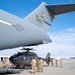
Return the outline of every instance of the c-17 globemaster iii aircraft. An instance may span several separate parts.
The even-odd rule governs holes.
[[[26,17],[23,19],[11,14],[0,9],[0,50],[14,48],[22,46],[30,46],[37,45],[45,43],[47,43],[51,42],[51,40],[49,36],[47,35],[47,31],[51,25],[51,23],[55,17],[57,15],[65,13],[72,11],[75,11],[75,4],[70,4],[54,5],[47,5],[47,4],[43,2],[39,7],[38,7],[31,13]]]

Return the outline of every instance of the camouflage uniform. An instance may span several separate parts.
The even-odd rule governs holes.
[[[32,73],[35,73],[36,71],[36,65],[37,63],[35,59],[32,59],[31,63],[32,69]]]
[[[37,65],[37,71],[40,72],[39,66],[40,64],[39,60],[40,61],[38,58]]]
[[[55,60],[56,62],[56,67],[58,67],[58,61],[60,62],[60,66],[63,67],[62,64],[62,59],[58,60],[57,59]]]
[[[7,63],[8,57],[4,57],[4,60],[2,62],[2,67],[4,67],[8,68],[8,64]]]
[[[60,63],[61,67],[63,67],[62,63],[62,59],[60,59]]]
[[[43,72],[43,64],[44,62],[41,58],[38,63],[38,66],[39,72]]]
[[[50,61],[53,67],[54,62],[54,58],[51,58]]]

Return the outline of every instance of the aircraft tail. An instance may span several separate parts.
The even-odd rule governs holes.
[[[48,65],[50,64],[50,55],[52,54],[48,53],[47,54],[45,60]]]
[[[69,12],[74,11],[75,11],[75,4],[68,4],[54,5],[47,5],[46,3],[42,2],[42,4],[38,7],[31,13],[25,18],[24,19],[32,23],[42,29],[47,32],[51,25],[51,23],[55,17],[55,15],[57,15]]]
[[[43,2],[42,3],[39,7],[38,7],[31,13],[25,18],[24,19],[30,22],[39,27],[45,31],[48,31],[49,27],[50,28],[52,20],[53,20],[54,16],[53,14],[49,12],[45,5],[47,4]]]

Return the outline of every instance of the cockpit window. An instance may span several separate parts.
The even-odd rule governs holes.
[[[26,58],[27,57],[23,57],[24,61]]]
[[[32,60],[32,58],[29,59]]]

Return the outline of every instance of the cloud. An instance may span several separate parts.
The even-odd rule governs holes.
[[[37,46],[39,47],[35,49],[39,49],[37,51],[37,53],[40,55],[44,56],[48,53],[46,52],[50,52],[52,55],[52,57],[66,57],[75,56],[75,28],[67,28],[69,29],[64,29],[64,30],[58,33],[57,32],[53,33],[51,33],[49,32],[48,34],[52,40],[52,42],[48,44],[43,44],[45,45]]]
[[[45,57],[48,52],[52,53],[51,54],[51,57],[68,57],[75,56],[75,28],[70,28],[66,29],[62,30],[64,31],[58,32],[54,32],[50,33],[50,31],[48,34],[52,40],[52,42],[48,44],[46,44],[30,47],[33,48],[35,49],[34,53],[35,52],[39,55],[37,56]],[[18,52],[18,50],[19,52],[22,47],[19,48],[12,49],[10,50],[2,51],[1,50],[0,55],[9,55],[10,56]]]

